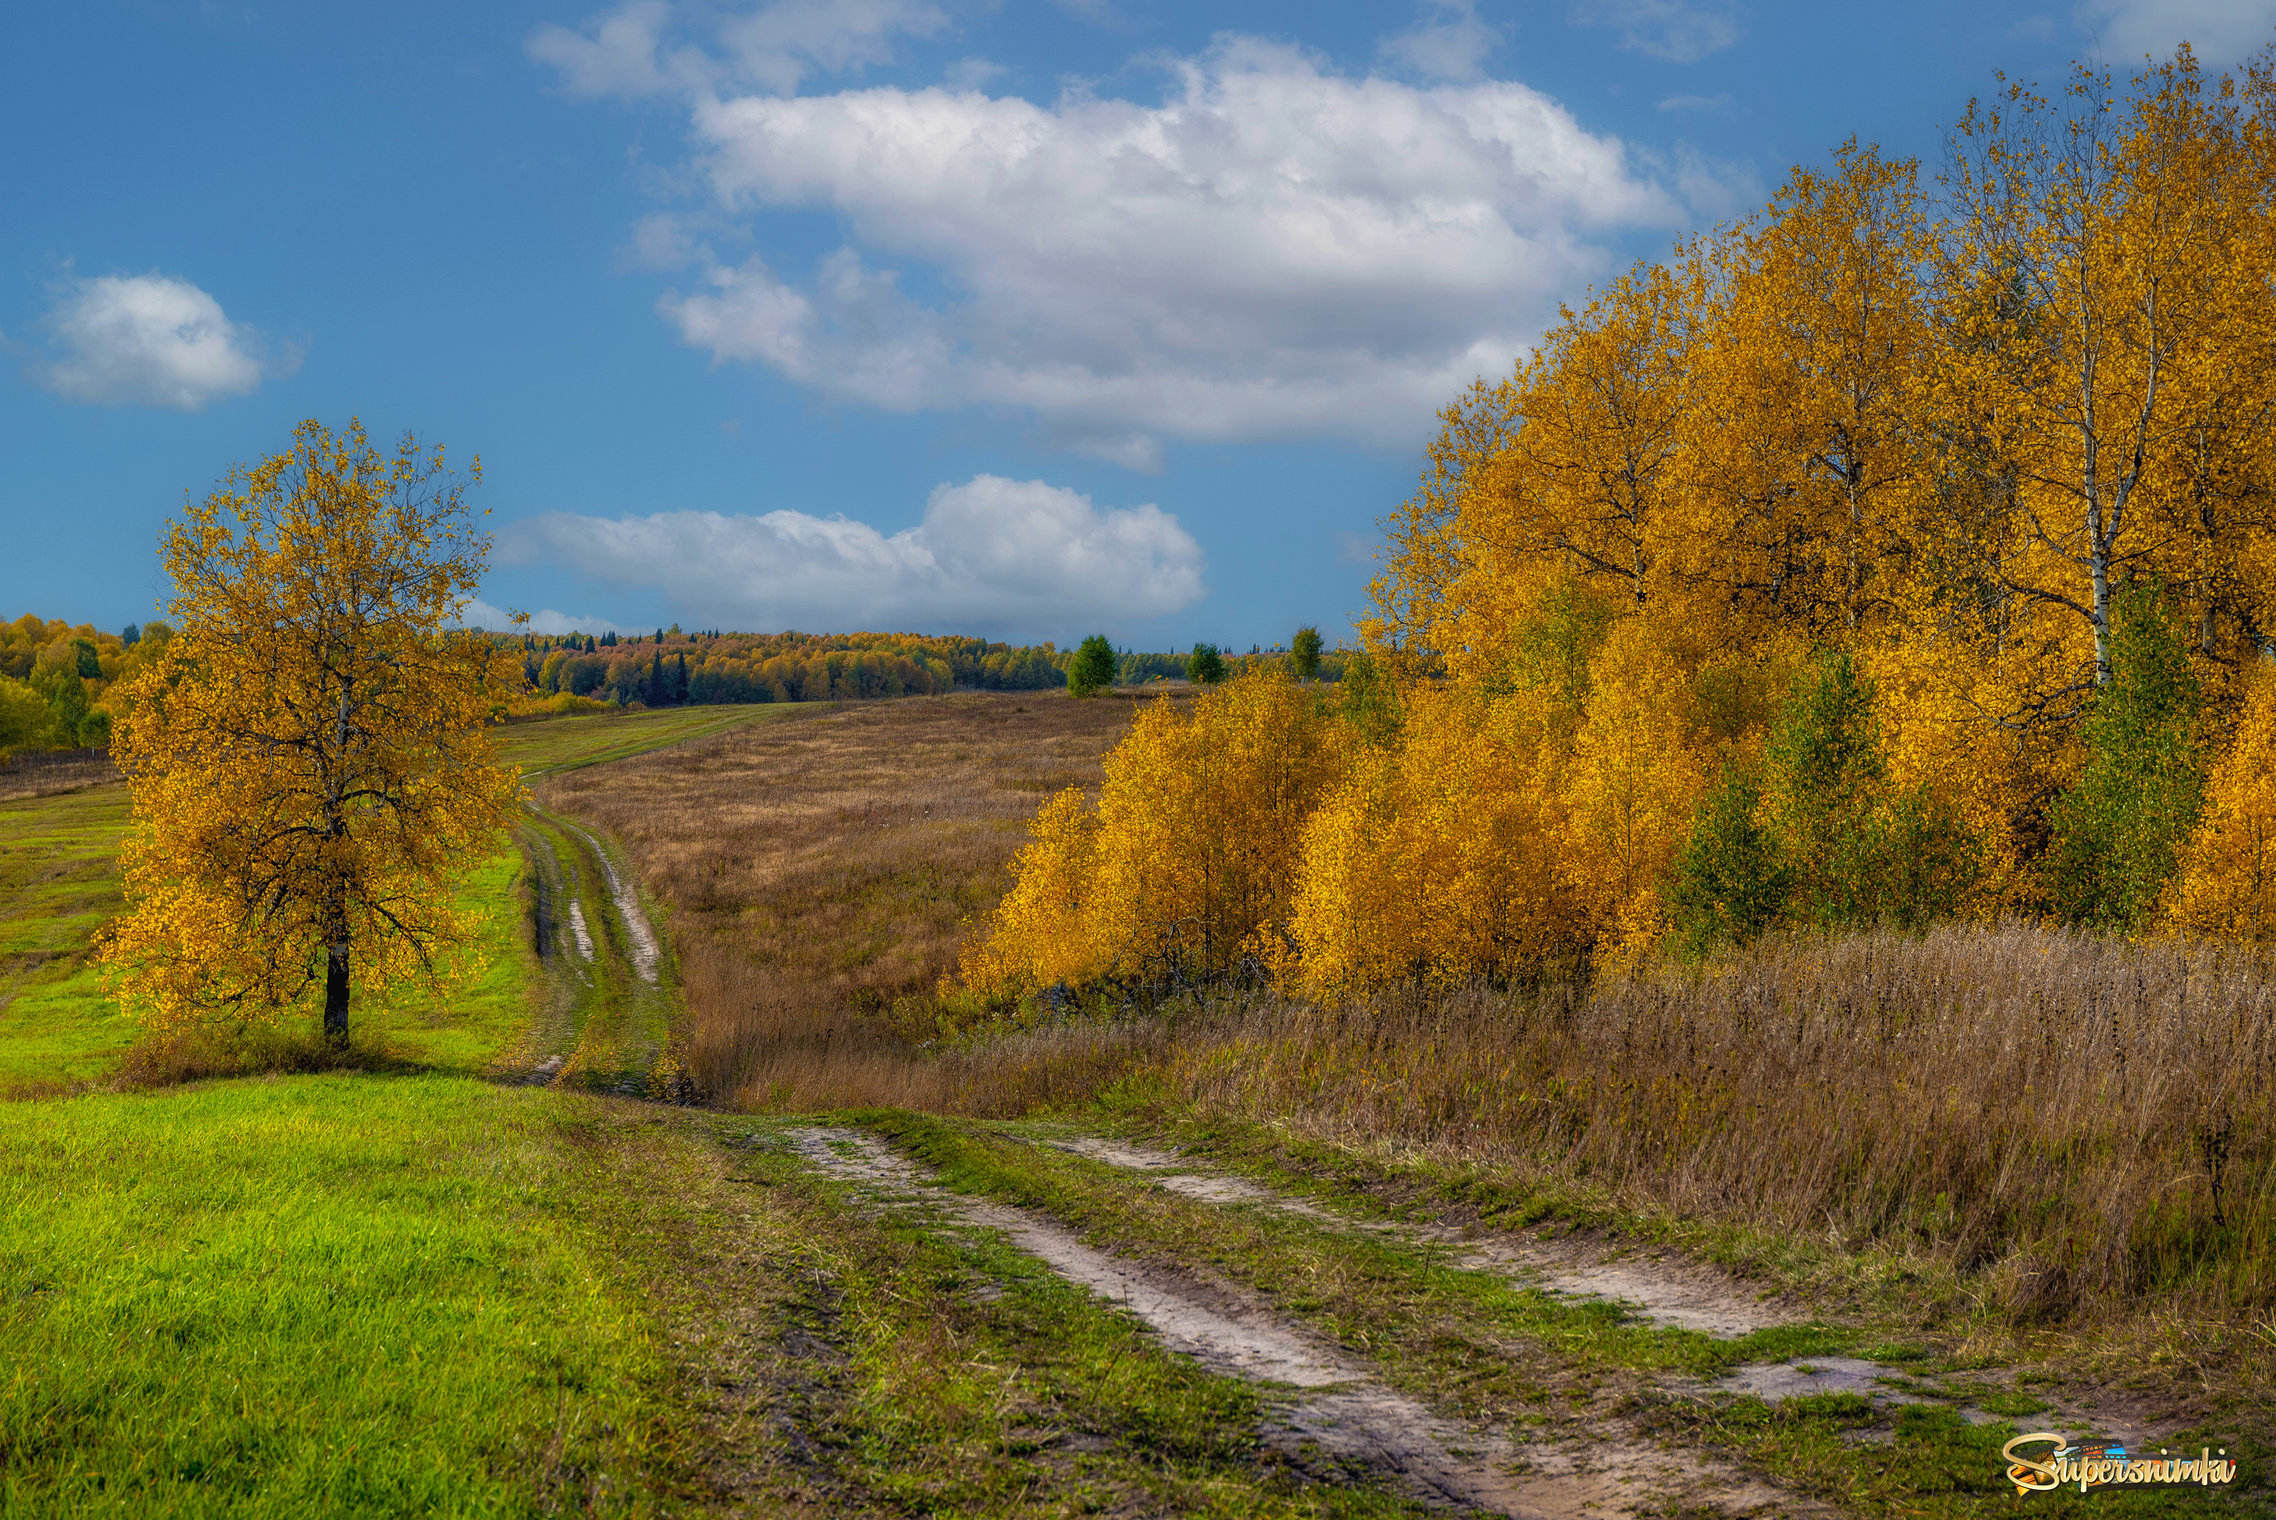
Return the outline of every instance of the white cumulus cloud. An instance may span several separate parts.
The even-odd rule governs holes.
[[[530,56],[557,69],[573,94],[637,97],[678,89],[712,91],[742,85],[788,94],[812,73],[842,73],[890,60],[898,36],[934,36],[949,25],[946,13],[928,0],[779,0],[745,13],[710,19],[704,46],[675,34],[675,10],[668,0],[632,0],[618,9],[590,19],[580,31],[549,23],[534,30],[526,44]]]
[[[2111,65],[2122,70],[2137,66],[2144,55],[2163,58],[2183,41],[2190,43],[2202,63],[2218,69],[2238,62],[2276,38],[2276,0],[2087,0],[2076,12],[2080,26],[2099,40],[2101,51]]]
[[[1726,0],[1589,0],[1571,13],[1574,24],[1611,26],[1619,31],[1622,46],[1671,63],[1692,64],[1736,43],[1743,34],[1739,6]]]
[[[783,94],[792,92],[809,72],[839,73],[890,60],[897,35],[929,37],[946,28],[949,19],[938,6],[919,0],[778,0],[726,25],[722,36],[742,75]]]
[[[1604,272],[1619,237],[1682,222],[1683,204],[1616,139],[1589,133],[1557,102],[1519,83],[1487,80],[1427,86],[1337,74],[1296,49],[1231,38],[1198,59],[1175,61],[1168,98],[1154,105],[1070,93],[1048,106],[969,91],[870,89],[803,97],[696,95],[691,108],[701,167],[720,215],[799,207],[832,213],[853,229],[853,242],[804,272],[761,257],[706,263],[693,286],[667,293],[658,308],[687,341],[723,361],[758,362],[829,395],[902,411],[986,405],[1031,411],[1053,436],[1137,462],[1156,458],[1155,436],[1220,439],[1339,431],[1404,442],[1476,374],[1503,370],[1587,280]]]
[[[1384,55],[1428,77],[1455,80],[1474,80],[1481,77],[1484,57],[1502,40],[1500,31],[1477,18],[1474,0],[1424,0],[1422,17],[1410,30],[1385,39],[1380,46]]]
[[[659,57],[659,37],[670,11],[666,0],[634,0],[613,13],[597,18],[582,32],[550,24],[538,28],[527,43],[530,56],[557,69],[569,89],[579,94],[636,96],[664,91],[674,83],[671,71]]]
[[[250,392],[275,366],[263,360],[259,336],[229,321],[215,298],[187,281],[155,274],[74,280],[65,290],[46,322],[58,357],[33,371],[40,383],[67,399],[96,404],[144,404],[196,411],[217,400]]]
[[[1181,610],[1204,595],[1201,549],[1175,518],[1155,505],[1100,509],[1086,495],[1039,480],[1022,482],[984,473],[963,484],[934,488],[919,525],[889,535],[862,521],[783,510],[753,516],[689,511],[612,518],[556,513],[514,523],[501,536],[506,559],[551,562],[611,583],[659,589],[682,620],[762,631],[921,630],[1029,637],[1071,629],[1121,625]]]

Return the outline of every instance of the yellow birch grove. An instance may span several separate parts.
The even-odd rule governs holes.
[[[1391,516],[1362,639],[1396,694],[1364,720],[1308,717],[1284,731],[1291,755],[1337,754],[1274,806],[1309,805],[1285,891],[1247,918],[1269,930],[1282,983],[1322,995],[1408,978],[1515,977],[1558,965],[1618,966],[1658,950],[1704,951],[1760,932],[2037,911],[2086,928],[2266,938],[2276,929],[2276,273],[2276,48],[2236,75],[2206,75],[2186,48],[2124,80],[2080,68],[2053,94],[2006,84],[1954,127],[1942,176],[1851,141],[1822,169],[1798,168],[1765,209],[1615,279],[1553,327],[1506,379],[1479,381],[1447,408],[1419,493]],[[1112,777],[1101,805],[1057,804],[967,979],[1006,994],[1081,970],[1044,952],[1055,920],[1020,906],[1047,896],[1119,946],[1174,932],[1210,867],[1254,814],[1196,794],[1168,813],[1122,806]],[[1181,757],[1187,721],[1163,714],[1136,726],[1109,770],[1203,773]],[[1079,816],[1084,855],[1044,847]]]
[[[455,904],[455,888],[514,820],[523,793],[514,770],[501,764],[489,728],[520,681],[519,654],[453,625],[481,579],[489,544],[462,500],[466,484],[407,436],[391,457],[373,448],[357,423],[338,436],[312,420],[299,426],[290,450],[230,474],[205,503],[189,505],[163,544],[176,632],[158,661],[140,673],[112,749],[132,792],[135,824],[121,854],[128,905],[102,951],[115,993],[161,1027],[218,1015],[270,1022],[319,998],[327,1038],[345,1041],[352,986],[374,991],[415,975],[438,987],[468,970],[473,917]]]

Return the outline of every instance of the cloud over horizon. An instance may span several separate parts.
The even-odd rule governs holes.
[[[1176,518],[1154,505],[1100,509],[1081,493],[1046,483],[982,474],[961,485],[939,485],[930,493],[921,524],[889,535],[862,521],[783,510],[753,516],[687,511],[609,518],[557,512],[511,524],[499,535],[502,560],[560,565],[604,582],[660,590],[682,621],[757,631],[925,631],[1042,639],[1073,628],[1122,627],[1189,607],[1204,594],[1201,549]]]
[[[2268,43],[2276,22],[2276,0],[2084,0],[2074,15],[2081,28],[2096,39],[2107,62],[2122,73],[2138,68],[2145,54],[2162,59],[2184,40],[2190,43],[2205,66],[2219,69],[2239,62]]]
[[[1222,441],[1341,433],[1405,442],[1477,374],[1504,371],[1584,284],[1608,271],[1622,238],[1683,224],[1693,182],[1639,159],[1617,138],[1587,132],[1561,103],[1521,83],[1482,77],[1478,62],[1497,37],[1459,0],[1441,0],[1383,49],[1432,83],[1340,73],[1300,48],[1227,35],[1197,57],[1157,59],[1170,84],[1158,105],[1069,90],[1048,105],[968,88],[868,88],[807,95],[686,88],[694,164],[716,217],[799,210],[830,214],[851,230],[847,244],[803,269],[760,253],[734,262],[693,243],[649,236],[646,247],[682,249],[690,272],[657,306],[681,338],[721,362],[756,362],[826,396],[900,413],[991,406],[1032,415],[1055,445],[1149,467],[1163,437]],[[644,89],[663,64],[578,68],[532,45],[572,81],[623,74]],[[646,60],[681,56],[651,28],[633,53]],[[664,24],[653,0],[602,22],[598,36],[638,15]]]
[[[77,279],[65,287],[45,321],[58,356],[51,364],[33,366],[31,374],[43,387],[70,400],[97,405],[152,405],[194,412],[218,400],[251,392],[269,372],[289,371],[294,362],[288,353],[280,362],[263,358],[260,336],[228,320],[216,298],[185,280],[155,274]]]
[[[547,635],[625,633],[627,629],[607,619],[586,615],[567,614],[548,608],[531,615],[523,630],[534,634]],[[495,632],[515,632],[511,612],[480,598],[473,598],[460,612],[459,626]]]

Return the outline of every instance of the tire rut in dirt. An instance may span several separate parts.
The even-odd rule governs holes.
[[[1209,1203],[1258,1205],[1330,1225],[1448,1246],[1456,1267],[1495,1273],[1520,1286],[1544,1289],[1564,1299],[1613,1302],[1655,1324],[1732,1340],[1764,1328],[1801,1322],[1801,1315],[1753,1299],[1743,1284],[1708,1266],[1662,1258],[1610,1258],[1584,1247],[1471,1231],[1428,1221],[1360,1220],[1281,1193],[1247,1178],[1224,1175],[1175,1151],[1103,1137],[1083,1136],[1038,1142],[1073,1155],[1144,1174],[1167,1191]],[[1829,1394],[1856,1394],[1888,1407],[1949,1404],[1973,1425],[2005,1418],[1974,1406],[1923,1370],[1851,1356],[1812,1355],[1789,1362],[1744,1362],[1713,1378],[1664,1378],[1662,1390],[1690,1397],[1750,1396],[1770,1403]],[[2130,1412],[2073,1399],[2031,1418],[2092,1428],[2134,1445],[2152,1445],[2176,1427],[2143,1421]],[[2012,1374],[1978,1368],[1963,1381],[2000,1390],[2013,1389]]]
[[[1437,1416],[1415,1399],[1389,1388],[1358,1362],[1235,1292],[1219,1291],[1088,1247],[1062,1226],[1034,1214],[951,1191],[873,1136],[846,1128],[812,1127],[789,1132],[793,1145],[809,1161],[860,1185],[886,1207],[924,1209],[956,1225],[997,1230],[1063,1278],[1126,1310],[1154,1331],[1166,1347],[1219,1374],[1280,1386],[1280,1396],[1270,1400],[1267,1440],[1292,1458],[1300,1470],[1339,1469],[1388,1478],[1426,1502],[1534,1520],[1622,1514],[1641,1497],[1630,1476],[1608,1471],[1559,1471],[1560,1458],[1529,1449],[1521,1455],[1532,1471],[1510,1471],[1520,1456],[1502,1436]]]
[[[1225,1175],[1173,1151],[1095,1136],[1041,1142],[1068,1153],[1145,1174],[1166,1190],[1206,1202],[1260,1205],[1337,1227],[1444,1245],[1458,1252],[1454,1265],[1495,1273],[1564,1298],[1615,1302],[1651,1323],[1727,1339],[1799,1320],[1795,1315],[1763,1303],[1739,1283],[1709,1269],[1667,1260],[1607,1259],[1589,1252],[1500,1234],[1478,1234],[1431,1222],[1360,1220],[1275,1191],[1249,1179]]]

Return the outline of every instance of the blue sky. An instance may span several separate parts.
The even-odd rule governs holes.
[[[1064,641],[1097,630],[1142,647],[1272,643],[1305,621],[1341,636],[1362,607],[1378,519],[1409,492],[1441,406],[1474,374],[1501,371],[1588,284],[1687,231],[1743,211],[1851,134],[1935,164],[1942,128],[2001,71],[2052,80],[2074,56],[2124,61],[2188,38],[2220,66],[2276,33],[2276,0],[2109,0],[1848,5],[1662,0],[1349,6],[1082,0],[812,0],[505,4],[23,3],[0,8],[0,618],[26,611],[114,627],[149,615],[166,592],[154,548],[164,521],[233,465],[281,448],[304,416],[480,453],[498,553],[481,609],[527,609],[546,627],[909,628]]]

